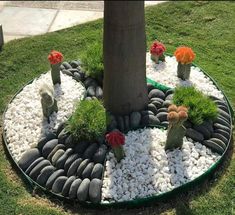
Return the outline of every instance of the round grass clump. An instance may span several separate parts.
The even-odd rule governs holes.
[[[189,119],[191,122],[197,125],[202,124],[204,121],[209,120],[214,120],[217,116],[218,112],[216,104],[207,96],[193,87],[177,87],[176,89],[175,87],[175,92],[173,98],[173,103],[178,106],[178,105],[182,105],[188,107],[189,109],[188,113]]]

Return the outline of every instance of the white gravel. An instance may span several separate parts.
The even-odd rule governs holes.
[[[39,90],[40,86],[45,82],[50,84],[53,86],[51,78],[50,72],[45,73],[47,74],[42,74],[39,78],[34,80],[31,84],[27,85],[14,99],[7,109],[4,123],[6,132],[6,137],[9,144],[9,149],[11,150],[12,154],[16,161],[19,160],[23,152],[30,148],[31,146],[35,146],[43,133],[54,128],[57,128],[60,123],[68,119],[72,112],[74,108],[74,103],[80,100],[84,97],[85,89],[81,84],[74,80],[69,76],[61,73],[61,85],[57,84],[54,89],[55,89],[55,97],[57,101],[58,107],[58,113],[53,113],[50,118],[51,121],[49,125],[46,120],[43,116],[40,99]]]
[[[177,77],[177,68],[178,62],[177,62],[175,57],[166,56],[165,61],[158,64],[154,63],[150,58],[150,54],[149,51],[146,55],[146,69],[147,77],[153,80],[169,87],[173,88],[177,86],[189,86],[194,85],[197,89],[201,91],[205,94],[208,95],[212,95],[217,97],[221,99],[223,99],[223,94],[216,87],[210,79],[197,67],[192,66],[189,80],[184,81]]]
[[[102,202],[123,201],[154,195],[169,191],[195,178],[205,172],[213,164],[221,157],[216,153],[212,153],[210,149],[199,143],[194,142],[190,139],[185,137],[183,147],[181,150],[177,149],[173,151],[165,151],[164,146],[166,139],[166,131],[157,128],[149,129],[151,128],[134,131],[130,131],[126,136],[126,141],[124,147],[126,157],[119,163],[117,163],[112,152],[109,152],[106,164],[102,190]]]

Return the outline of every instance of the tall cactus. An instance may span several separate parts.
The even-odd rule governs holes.
[[[188,116],[187,111],[188,113],[188,109],[186,107],[182,106],[177,107],[176,105],[170,105],[168,109],[168,114],[167,118],[169,122],[169,124],[167,134],[167,138],[165,148],[165,150],[169,149],[170,150],[176,148],[181,148],[183,144],[183,137],[184,137],[186,132],[186,128],[183,126],[183,122],[187,120]]]

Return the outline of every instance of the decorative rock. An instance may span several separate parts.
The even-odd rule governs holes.
[[[79,158],[79,155],[77,154],[73,154],[69,156],[64,165],[64,170],[66,174],[68,170],[73,162]]]
[[[154,113],[152,111],[148,110],[143,110],[145,111],[141,111],[141,115],[143,116],[148,115],[154,115]]]
[[[92,97],[93,96],[97,95],[96,94],[96,90],[94,86],[89,86],[87,89],[87,95]]]
[[[84,83],[86,90],[89,86],[93,85],[91,86],[97,86],[97,82],[93,79],[89,77],[85,79]]]
[[[25,171],[31,164],[33,161],[40,157],[41,154],[39,150],[40,149],[34,148],[27,150],[22,156],[18,162],[18,166],[19,165],[21,169]]]
[[[92,98],[90,97],[86,97],[85,100],[92,100]]]
[[[75,72],[74,72],[73,76],[74,74],[74,79],[77,81],[81,81],[82,79],[81,75],[79,74],[81,73]]]
[[[117,128],[117,122],[114,115],[110,114],[110,122],[108,126],[108,130],[111,131]]]
[[[65,145],[63,144],[59,144],[54,147],[54,148],[50,153],[47,158],[49,161],[53,161],[51,160],[54,154],[60,149],[65,150]]]
[[[102,181],[100,179],[94,178],[96,179],[92,179],[89,186],[89,198],[91,202],[95,203],[99,203],[101,200],[101,193]]]
[[[222,116],[230,122],[230,115],[226,112],[220,109],[218,109],[219,117],[221,115]]]
[[[92,160],[96,163],[102,163],[104,162],[107,150],[107,147],[105,145],[101,145],[95,153]]]
[[[90,176],[94,166],[94,163],[92,162],[88,164],[83,171],[81,175],[82,177],[82,179],[89,178],[90,178]]]
[[[55,166],[55,165],[57,161],[65,152],[63,149],[58,149],[60,150],[57,150],[55,154],[53,156],[51,160],[53,165]]]
[[[39,175],[36,180],[38,184],[42,185],[40,186],[45,186],[46,183],[48,179],[52,174],[55,170],[55,167],[51,165],[49,166],[44,167],[42,170],[41,170]]]
[[[168,127],[169,123],[168,121],[164,121],[160,123],[162,124],[160,125],[167,127]]]
[[[28,175],[32,170],[35,166],[43,160],[45,159],[42,157],[40,157],[38,158],[26,169],[25,173]]]
[[[82,142],[77,143],[74,149],[75,152],[79,154],[83,154],[84,152],[90,144],[87,142],[84,141]]]
[[[68,130],[67,132],[65,128],[59,133],[58,138],[58,143],[63,144],[64,144],[66,139],[69,135]]]
[[[62,70],[63,73],[69,76],[73,76],[73,73],[68,70],[64,69],[66,70]]]
[[[167,121],[167,113],[165,112],[161,112],[156,115],[159,120],[162,121]]]
[[[46,186],[45,187],[50,190],[51,189],[53,184],[55,181],[59,176],[63,176],[64,174],[64,170],[62,169],[58,169],[60,170],[57,170],[51,174],[46,183]]]
[[[217,129],[213,132],[222,134],[225,138],[229,139],[230,137],[230,132],[228,132],[224,130],[220,129]]]
[[[207,130],[211,133],[215,132],[214,131],[213,126],[213,122],[210,120],[206,121],[205,120],[202,124],[202,126],[206,127]]]
[[[77,197],[77,193],[78,189],[79,188],[81,183],[82,183],[82,180],[80,179],[76,179],[76,181],[75,179],[71,185],[69,192],[69,198],[71,199],[75,199]]]
[[[56,132],[57,138],[58,136],[63,129],[65,128],[66,124],[67,123],[63,122],[61,123],[60,123],[56,131]]]
[[[227,106],[226,102],[217,98],[213,100],[215,101],[214,102],[218,105],[224,106],[227,107]]]
[[[152,104],[158,109],[162,107],[162,103],[160,101],[154,100],[150,103]]]
[[[166,91],[165,95],[167,96],[174,93],[174,89],[170,89]]]
[[[61,63],[60,68],[60,70],[64,70],[65,68]]]
[[[202,134],[195,130],[191,128],[187,128],[189,129],[186,129],[186,136],[194,140],[194,141],[201,142],[205,139],[204,138]]]
[[[190,121],[186,120],[183,124],[185,128],[192,128],[193,125],[192,124]]]
[[[83,158],[86,159],[91,159],[98,148],[98,144],[97,143],[94,143],[90,144],[90,145],[85,151],[83,155]]]
[[[138,112],[132,112],[130,115],[130,127],[133,129],[138,128],[139,124],[140,126],[141,118],[141,114]]]
[[[41,138],[38,143],[37,148],[41,151],[44,145],[49,141],[53,139],[56,139],[56,135],[54,133],[50,132],[47,134],[46,135],[46,136]]]
[[[159,119],[155,116],[153,115],[146,115],[144,116],[143,116],[141,120],[141,124],[144,126],[151,125],[159,125],[160,123]]]
[[[203,135],[205,140],[209,139],[211,137],[211,133],[209,132],[205,126],[201,125],[195,125],[194,124],[193,129],[199,132]]]
[[[65,69],[71,69],[72,67],[69,63],[65,61],[65,62],[62,63],[62,65],[63,65]]]
[[[52,192],[57,193],[61,193],[64,185],[68,178],[65,176],[59,176],[55,181],[52,186]]]
[[[231,129],[229,128],[231,127],[228,127],[218,123],[215,123],[214,126],[216,129],[221,129],[227,131],[229,134]]]
[[[220,116],[221,117],[217,117],[217,118],[214,122],[222,125],[228,128],[230,128],[231,127],[229,123],[228,123],[226,119]]]
[[[153,84],[148,83],[147,82],[148,93],[152,90],[156,88],[152,85]]]
[[[147,106],[148,110],[149,110],[153,112],[155,116],[157,113],[157,109],[155,105],[153,104],[148,104],[148,108]]]
[[[226,112],[228,112],[228,107],[223,105],[218,105],[217,107],[222,110]]]
[[[104,171],[104,168],[102,164],[98,163],[96,164],[95,164],[93,169],[91,173],[91,179],[96,178],[101,179],[103,171]]]
[[[70,62],[70,64],[72,67],[73,68],[77,68],[81,63],[78,61],[73,60],[73,61]]]
[[[151,98],[150,101],[151,103],[155,101],[160,102],[158,103],[163,104],[164,100],[163,99],[154,97],[155,98]]]
[[[52,165],[51,164],[48,160],[44,160],[42,161],[35,166],[29,174],[29,177],[33,179],[33,180],[37,180],[36,179],[38,176],[40,172],[44,167]]]
[[[117,116],[117,126],[121,132],[124,132],[125,127],[124,126],[124,120],[122,116]]]
[[[99,86],[97,86],[95,90],[95,95],[98,99],[102,99],[103,97],[103,91],[101,87]]]
[[[125,132],[128,132],[130,129],[130,123],[129,116],[127,115],[125,116],[124,117],[124,122]]]
[[[62,156],[57,160],[55,165],[57,169],[61,169],[64,168],[65,163],[69,156],[73,153],[73,149],[69,148],[68,148]]]
[[[222,141],[226,144],[228,143],[228,139],[226,137],[219,133],[213,133],[212,136],[212,138],[216,138],[221,140]]]
[[[172,103],[173,102],[169,100],[165,100],[167,101],[164,101],[162,105],[163,107],[167,107],[168,108]]]
[[[165,99],[165,95],[161,90],[157,89],[153,89],[149,92],[149,96],[148,94],[149,98],[151,98],[155,97],[160,98],[164,100]]]
[[[68,197],[70,188],[73,182],[75,181],[76,177],[74,176],[72,176],[68,178],[65,183],[62,189],[62,194],[64,197]]]
[[[161,108],[157,110],[157,114],[161,112],[166,112],[167,114],[168,110],[167,108]]]
[[[77,191],[77,196],[78,200],[83,201],[85,201],[87,199],[89,190],[90,180],[87,178],[85,178],[80,185]]]
[[[72,163],[67,172],[67,176],[69,177],[73,175],[75,175],[75,173],[76,173],[78,168],[82,162],[82,160],[83,159],[79,158],[77,159]]]
[[[223,154],[224,150],[223,148],[216,143],[210,140],[207,140],[203,141],[203,144],[210,148],[214,151],[220,154],[220,155]]]
[[[49,141],[44,145],[44,146],[42,150],[42,154],[46,159],[48,156],[58,143],[58,139],[53,139]]]
[[[224,142],[217,138],[211,138],[210,141],[212,141],[219,145],[220,146],[225,150],[226,148],[226,146]]]
[[[91,161],[88,159],[86,159],[82,161],[77,169],[77,172],[76,174],[79,178],[82,174],[82,173],[86,167],[89,163]]]
[[[173,99],[173,94],[168,95],[165,99],[165,100],[169,100],[172,101]]]
[[[71,133],[65,140],[65,143],[64,144],[66,148],[74,148],[75,144],[74,139]]]

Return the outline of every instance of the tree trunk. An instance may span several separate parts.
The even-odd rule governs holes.
[[[147,105],[148,99],[146,79],[146,40],[145,31],[144,8],[144,1],[104,1],[104,35],[103,39],[104,67],[104,103],[107,110],[114,114],[123,115],[135,111],[143,110]]]

